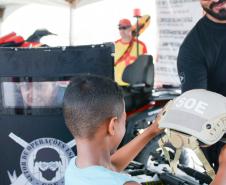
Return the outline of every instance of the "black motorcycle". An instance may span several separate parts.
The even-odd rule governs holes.
[[[180,89],[177,87],[173,87],[168,85],[158,89],[153,89],[154,83],[154,68],[153,59],[151,55],[140,55],[134,63],[128,66],[125,70],[123,74],[123,80],[131,85],[123,87],[127,116],[127,124],[126,133],[120,146],[124,145],[134,138],[152,123],[156,116],[168,101],[180,95]],[[150,155],[157,157],[159,156],[157,149],[159,148],[158,141],[161,135],[151,140],[147,146],[139,153],[135,160],[144,164],[147,165],[147,162]]]

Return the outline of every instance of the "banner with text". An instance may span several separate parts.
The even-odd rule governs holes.
[[[180,85],[179,78],[177,72],[177,57],[179,48],[185,37],[188,33],[193,27],[203,14],[199,0],[157,0],[156,2],[158,22],[159,39],[157,55],[157,60],[155,69],[156,73],[156,77],[155,81],[156,85],[168,84],[176,86]]]

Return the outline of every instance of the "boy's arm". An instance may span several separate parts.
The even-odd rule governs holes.
[[[141,134],[136,137],[127,144],[118,150],[111,156],[111,160],[112,164],[115,168],[117,171],[121,171],[125,169],[128,165],[138,154],[151,139],[160,133],[161,130],[158,127],[158,123],[160,119],[160,114],[163,112],[161,111],[158,115],[154,122]]]
[[[226,185],[226,145],[222,148],[219,158],[219,168],[216,175],[215,179],[213,181],[210,185]]]

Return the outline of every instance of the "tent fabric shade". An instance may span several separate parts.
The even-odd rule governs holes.
[[[25,4],[29,4],[34,3],[50,5],[61,6],[69,6],[72,4],[69,2],[72,2],[73,7],[79,8],[78,7],[86,5],[92,3],[94,3],[101,0],[31,0],[33,1],[27,0],[1,0],[0,3],[1,6],[3,6],[11,4],[21,4],[21,5]]]

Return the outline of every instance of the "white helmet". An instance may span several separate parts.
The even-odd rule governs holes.
[[[202,89],[194,89],[196,90],[191,90],[184,93],[178,97],[173,100],[172,102],[167,105],[165,114],[161,118],[159,126],[161,128],[168,128],[172,130],[178,131],[196,137],[200,141],[208,145],[211,145],[215,143],[220,140],[226,131],[226,98],[219,94]]]

